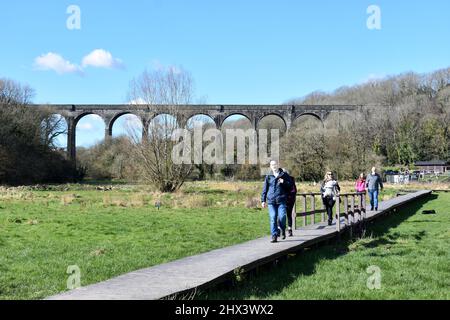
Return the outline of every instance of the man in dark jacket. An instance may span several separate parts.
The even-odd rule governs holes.
[[[271,243],[277,242],[277,219],[280,223],[282,239],[286,239],[286,221],[287,201],[288,195],[292,188],[292,182],[290,176],[283,171],[279,166],[278,162],[273,159],[270,163],[271,173],[267,175],[265,179],[261,196],[262,207],[264,208],[268,206],[269,211],[271,234],[272,236]]]
[[[372,212],[375,208],[375,211],[378,211],[378,202],[379,190],[384,188],[381,176],[376,172],[376,167],[372,167],[371,174],[368,175],[366,179],[366,187],[367,187],[370,200],[371,210]]]

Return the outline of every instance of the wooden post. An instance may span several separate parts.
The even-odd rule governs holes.
[[[360,213],[363,218],[366,218],[366,194],[364,194],[366,193],[362,194],[362,204],[361,213]]]
[[[351,199],[351,212],[352,220],[351,224],[355,223],[354,222],[355,208],[355,195],[353,195]]]
[[[296,203],[294,203],[293,209],[291,213],[292,217],[292,229],[295,230],[296,230],[296,215],[297,217],[296,210]]]
[[[315,224],[315,196],[313,195],[311,195],[311,210],[313,213],[312,212],[311,223],[312,225]]]
[[[305,195],[303,195],[303,213],[306,213],[307,211],[307,196]],[[303,226],[306,226],[307,224],[307,219],[306,215],[303,215]]]
[[[351,198],[351,222],[349,222],[349,233],[351,239],[353,236],[353,227],[355,219],[355,195],[352,195]]]
[[[358,207],[357,213],[355,210],[354,219],[354,223],[357,223],[359,219],[359,217],[361,213],[362,206],[361,195],[359,195],[358,198],[358,203],[359,209]]]
[[[344,211],[346,223],[347,225],[349,224],[348,211],[348,197],[349,196],[345,195],[344,200]]]
[[[336,201],[336,229],[339,233],[340,231],[340,196],[337,196]]]

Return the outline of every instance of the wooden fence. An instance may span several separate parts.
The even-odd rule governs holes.
[[[345,218],[345,226],[351,226],[363,222],[366,216],[366,193],[345,193],[336,197],[336,202],[333,208],[334,217],[336,221],[336,230],[341,232],[341,218],[342,214]],[[325,207],[322,201],[322,197],[321,193],[299,193],[297,196],[296,203],[292,212],[293,229],[295,230],[297,227],[296,217],[301,217],[303,226],[316,224],[316,215],[320,214],[320,222],[324,222],[327,220]],[[318,200],[320,208],[317,208]],[[301,211],[297,209],[301,207]],[[308,224],[308,216],[310,220]]]

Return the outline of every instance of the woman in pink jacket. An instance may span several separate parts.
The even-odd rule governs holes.
[[[365,173],[361,173],[359,177],[356,181],[355,188],[357,193],[358,192],[366,192],[366,180],[364,174]]]

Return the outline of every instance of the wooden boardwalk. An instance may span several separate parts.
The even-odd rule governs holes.
[[[219,249],[128,273],[102,282],[62,293],[48,298],[52,300],[71,300],[122,299],[126,300],[133,299],[140,300],[144,299],[181,298],[184,294],[197,288],[203,289],[230,278],[234,275],[235,270],[247,271],[291,253],[325,240],[337,236],[335,221],[332,226],[328,226],[324,223],[319,223],[296,229],[293,237],[289,237],[274,244],[269,243],[269,236],[236,245]],[[395,208],[406,204],[430,194],[433,191],[419,191],[379,203],[379,210],[375,212],[367,211],[366,216],[366,222],[393,210]],[[344,216],[340,218],[341,231],[346,228]]]

